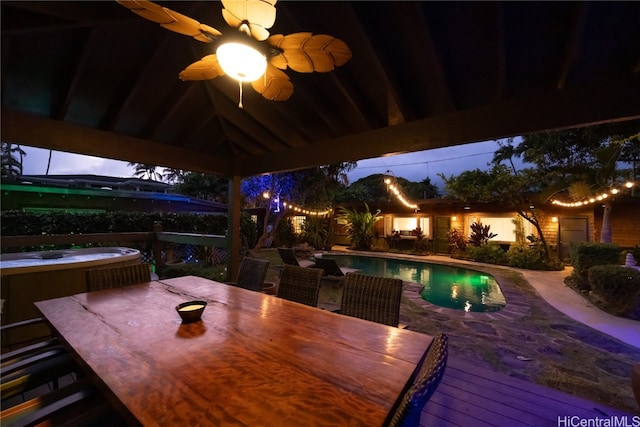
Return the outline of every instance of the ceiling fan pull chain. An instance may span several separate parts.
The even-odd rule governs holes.
[[[238,107],[242,109],[243,107],[242,100],[243,94],[242,81],[238,81],[239,85],[239,102]]]

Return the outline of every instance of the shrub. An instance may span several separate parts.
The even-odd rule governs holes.
[[[590,290],[588,271],[591,267],[599,265],[615,265],[619,263],[620,255],[620,250],[618,246],[614,244],[594,243],[582,243],[576,244],[572,243],[570,246],[571,261],[574,268],[572,275],[575,280],[576,286],[581,290]]]
[[[511,245],[507,253],[507,264],[512,267],[535,270],[562,270],[564,267],[563,263],[554,256],[553,255],[551,260],[547,260],[543,249],[540,245],[535,244],[531,245]]]
[[[287,247],[292,247],[298,243],[297,238],[292,221],[291,217],[288,216],[283,218],[277,223],[277,227],[274,233],[272,233],[273,239],[273,246],[276,247],[284,246]]]
[[[315,216],[307,216],[302,225],[302,241],[307,243],[317,249],[324,249],[325,245],[327,241],[329,224],[329,220],[327,217]]]
[[[614,314],[638,320],[640,317],[640,271],[634,269],[621,266],[609,265],[591,267],[588,271],[588,277],[590,285],[594,293],[603,300],[607,307],[606,308]]]
[[[485,225],[483,226],[481,222],[479,223],[475,222],[470,226],[471,230],[471,233],[469,237],[469,244],[476,246],[482,246],[488,244],[489,240],[497,236],[497,234],[490,232],[490,225]]]
[[[343,207],[340,208],[340,214],[336,217],[347,222],[346,229],[353,248],[360,250],[370,250],[375,236],[374,231],[374,224],[382,218],[379,210],[375,213],[371,213],[367,204],[365,202],[365,211],[359,211],[355,209],[351,210]]]
[[[2,211],[0,218],[1,227],[0,234],[4,236],[37,235],[106,233],[151,231],[155,222],[161,222],[164,231],[206,234],[214,234],[225,235],[228,224],[226,215],[160,212],[118,212],[92,213],[88,214],[56,212],[35,213],[16,211]],[[243,238],[249,247],[254,247],[257,237],[257,232],[255,224],[246,213],[241,215],[241,230]],[[42,250],[42,248],[23,248],[27,250]]]
[[[452,258],[464,258],[464,254],[467,246],[467,239],[462,233],[455,229],[448,231],[449,245],[450,250]]]
[[[487,263],[505,265],[507,262],[507,256],[505,251],[501,249],[499,245],[494,243],[489,243],[482,246],[467,246],[465,253],[465,258],[478,262],[483,262]]]

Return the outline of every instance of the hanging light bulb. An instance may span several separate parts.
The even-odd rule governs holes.
[[[255,48],[246,44],[235,41],[221,44],[216,51],[217,58],[220,65],[225,74],[232,78],[241,82],[251,82],[256,80],[262,76],[266,71],[267,63],[266,57]]]
[[[252,82],[258,79],[265,74],[267,66],[267,59],[265,55],[261,50],[262,46],[255,40],[251,37],[249,28],[246,22],[238,27],[239,33],[224,39],[221,44],[217,47],[216,52],[217,59],[220,66],[226,75],[238,81],[240,97],[239,98],[239,108],[243,108],[242,102],[243,82]]]

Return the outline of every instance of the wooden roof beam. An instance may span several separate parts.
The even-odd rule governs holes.
[[[232,166],[227,158],[213,156],[200,152],[196,152],[155,142],[80,126],[20,112],[3,107],[1,115],[3,126],[3,139],[19,144],[61,151],[88,155],[138,163],[145,163],[185,170],[229,176],[232,172]]]
[[[447,79],[441,54],[436,47],[431,34],[427,20],[422,10],[422,6],[421,2],[410,2],[406,4],[415,10],[413,14],[419,23],[412,32],[412,36],[422,41],[425,48],[421,53],[426,59],[432,70],[432,73],[435,79],[429,86],[431,92],[436,92],[435,95],[442,109],[436,109],[431,113],[436,114],[457,110]]]
[[[556,88],[561,90],[565,87],[569,73],[578,53],[582,39],[588,6],[585,2],[576,2],[571,4],[572,9],[571,20],[562,61],[557,79]]]
[[[209,98],[216,107],[222,120],[220,122],[225,129],[225,120],[233,124],[236,128],[241,129],[241,132],[234,132],[234,138],[226,137],[231,141],[238,144],[242,144],[247,149],[246,144],[239,140],[250,141],[255,146],[254,151],[263,152],[267,150],[283,150],[289,147],[282,144],[280,140],[266,129],[254,121],[240,108],[223,94],[213,85],[207,82],[202,82],[204,86]]]
[[[346,4],[345,17],[348,13],[349,20],[353,23],[350,28],[356,33],[358,39],[361,43],[359,49],[363,55],[365,55],[372,60],[373,70],[376,74],[381,77],[381,83],[386,88],[387,98],[387,114],[386,118],[388,127],[404,123],[408,120],[407,112],[408,108],[403,103],[390,76],[388,68],[381,60],[377,51],[372,45],[369,37],[365,32],[362,26],[361,21],[357,14],[355,13],[351,4]]]
[[[167,30],[166,33],[159,42],[148,57],[146,64],[140,73],[132,75],[127,86],[120,89],[119,94],[110,105],[100,124],[100,129],[111,131],[116,127],[124,113],[135,99],[140,96],[141,84],[146,76],[153,72],[155,63],[163,57],[166,53],[164,48],[168,41],[170,35],[175,36]]]
[[[400,125],[330,140],[310,145],[304,148],[292,150],[286,157],[276,154],[266,155],[242,166],[242,176],[298,169],[345,161],[351,161],[393,154],[405,153],[528,134],[538,132],[585,126],[608,122],[628,120],[640,118],[640,74],[611,82],[569,87],[559,91],[553,91],[527,98],[509,100],[473,109],[444,114]]]

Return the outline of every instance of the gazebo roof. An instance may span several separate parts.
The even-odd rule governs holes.
[[[27,145],[230,176],[246,176],[532,133],[533,132],[640,118],[640,2],[476,2],[284,1],[277,3],[277,18],[270,34],[305,32],[330,34],[345,41],[354,55],[345,65],[327,73],[302,74],[287,70],[295,89],[290,100],[279,102],[265,100],[245,84],[243,109],[238,108],[239,84],[225,76],[201,82],[180,82],[178,72],[210,52],[211,45],[166,30],[113,2],[2,1],[2,140]],[[181,1],[158,3],[221,30],[229,30],[221,17],[221,3]]]

